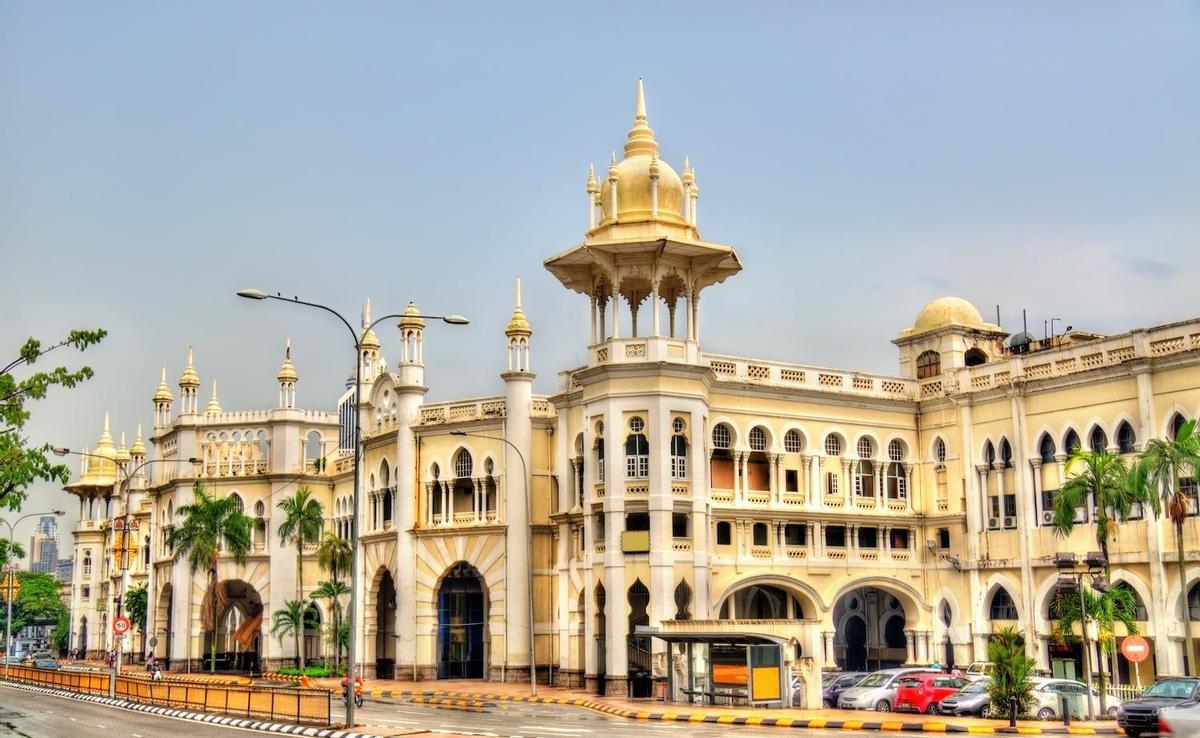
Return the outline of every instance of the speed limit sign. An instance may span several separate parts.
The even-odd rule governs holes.
[[[113,632],[119,635],[122,635],[128,632],[130,628],[130,620],[124,616],[120,616],[113,620]]]

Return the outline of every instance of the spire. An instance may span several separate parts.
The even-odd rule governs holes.
[[[532,328],[525,315],[522,308],[521,285],[519,278],[517,278],[515,286],[515,298],[514,309],[505,331],[506,336],[512,338],[518,336],[523,336],[527,337],[532,335]]]
[[[362,310],[362,327],[365,331],[371,324],[371,304],[370,299],[368,296],[364,302]]]
[[[599,192],[600,188],[595,176],[594,164],[589,164],[588,176],[586,183],[586,192],[593,195]]]
[[[294,366],[291,360],[290,352],[291,346],[289,337],[285,346],[285,356],[277,375],[278,382],[295,382],[297,379],[297,374]]]
[[[370,327],[372,322],[370,298],[365,299],[362,310],[362,317],[360,347],[365,350],[375,350],[379,349],[381,345],[377,336],[374,331]]]
[[[637,155],[656,155],[658,151],[658,145],[655,140],[653,131],[649,126],[647,120],[643,80],[639,78],[637,84],[635,111],[635,121],[628,134],[624,148],[625,158]]]
[[[161,368],[161,374],[160,383],[153,397],[153,401],[157,404],[162,403],[171,403],[173,399],[169,386],[167,384],[167,371],[164,363]]]
[[[131,454],[135,456],[144,457],[146,454],[146,447],[142,438],[142,426],[139,422],[137,426],[137,433],[135,441],[130,450]]]
[[[117,450],[115,456],[116,460],[121,462],[128,461],[131,457],[129,450],[127,448],[125,434],[123,431],[120,435],[120,445]]]
[[[215,378],[212,383],[212,395],[205,409],[205,414],[210,414],[223,412],[217,397],[217,382]]]
[[[199,377],[194,368],[193,349],[189,345],[187,364],[179,380],[179,387],[184,388],[188,387],[197,388],[200,386],[200,382]]]

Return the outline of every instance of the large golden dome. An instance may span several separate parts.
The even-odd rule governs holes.
[[[683,212],[685,193],[682,180],[671,166],[658,158],[659,147],[647,122],[643,84],[639,78],[637,89],[634,124],[629,131],[624,148],[624,159],[618,163],[614,157],[606,178],[599,182],[602,213],[601,225],[619,222],[654,220],[684,224]],[[653,207],[651,180],[652,169],[656,170],[658,181],[657,213]],[[615,213],[612,201],[612,181],[615,176],[617,199]]]
[[[952,325],[956,326],[976,328],[983,328],[987,327],[978,309],[969,302],[961,298],[950,296],[938,298],[930,302],[919,312],[914,323],[911,333],[921,333]]]

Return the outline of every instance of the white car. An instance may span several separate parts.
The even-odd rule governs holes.
[[[877,671],[864,677],[852,687],[845,690],[838,697],[837,707],[845,709],[858,709],[891,712],[895,703],[899,680],[903,676],[914,673],[937,671],[929,668],[896,668]]]
[[[1072,716],[1078,718],[1086,715],[1088,711],[1087,700],[1087,686],[1077,681],[1062,679],[1037,679],[1031,691],[1034,700],[1032,709],[1040,720],[1061,719],[1061,699],[1066,696]],[[1110,695],[1105,696],[1105,711],[1111,717],[1115,718],[1122,703],[1119,699]],[[1099,716],[1101,712],[1099,692],[1094,686],[1091,691],[1092,699],[1091,707],[1093,714]]]
[[[1195,738],[1200,736],[1200,704],[1184,708],[1164,708],[1159,711],[1159,736],[1169,735],[1173,738]]]

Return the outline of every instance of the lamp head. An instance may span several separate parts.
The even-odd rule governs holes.
[[[244,289],[236,291],[237,296],[249,299],[261,300],[266,299],[269,297],[268,293],[257,289]]]
[[[448,315],[441,318],[445,323],[453,325],[466,325],[470,323],[469,319],[461,315]]]
[[[61,457],[64,457],[70,453],[70,449],[63,447],[52,447],[51,449],[54,455]]]
[[[450,435],[455,436],[467,436],[468,434],[464,431],[450,431]]]

